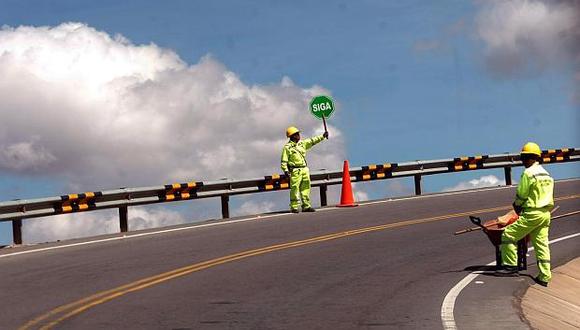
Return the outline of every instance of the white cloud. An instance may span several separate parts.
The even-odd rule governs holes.
[[[57,239],[68,239],[119,232],[119,216],[117,210],[106,210],[100,211],[62,215],[44,218],[26,220],[23,229],[23,237],[27,243],[36,243],[50,241]],[[129,224],[130,230],[136,230],[180,224],[187,222],[182,213],[161,208],[133,207],[129,209]]]
[[[354,193],[354,197],[355,201],[359,202],[368,201],[369,199],[369,197],[367,193],[363,191],[359,190],[355,190]]]
[[[562,0],[558,1],[538,0],[491,0],[480,2],[483,4],[476,18],[477,35],[486,44],[486,65],[498,77],[506,78],[537,74],[546,70],[558,69],[567,72],[580,72],[580,2],[576,0]],[[580,95],[576,86],[576,98]],[[572,76],[572,84],[577,84]]]
[[[456,191],[461,190],[474,189],[488,187],[500,186],[505,184],[505,181],[500,179],[493,175],[486,175],[488,176],[483,176],[477,179],[461,182],[456,185],[452,187],[444,188],[443,191]]]
[[[578,50],[578,23],[579,14],[571,1],[515,0],[495,0],[486,2],[477,18],[477,28],[478,34],[488,47],[488,54],[491,65],[500,70],[513,70],[522,69],[529,65],[543,66],[549,64],[558,64],[564,59],[573,60],[571,50]]]
[[[126,186],[138,186],[197,180],[206,181],[225,177],[236,178],[257,177],[279,171],[280,151],[286,140],[284,133],[287,126],[296,125],[308,136],[322,132],[321,123],[308,113],[308,102],[314,95],[330,93],[319,86],[306,88],[295,85],[290,78],[284,77],[281,82],[264,85],[248,85],[216,59],[206,56],[193,66],[186,63],[174,52],[154,45],[135,45],[122,36],[112,36],[81,23],[67,23],[52,27],[3,27],[0,31],[0,169],[3,173],[38,174],[59,178],[78,191],[100,190]],[[308,156],[311,169],[339,167],[344,157],[344,144],[340,130],[330,125],[331,139],[317,146]],[[262,204],[266,211],[271,206]]]
[[[400,178],[396,179],[392,179],[388,180],[387,187],[387,196],[392,197],[406,196],[410,196],[415,194],[414,186],[410,183],[408,178]]]
[[[237,211],[236,209],[236,215],[240,215],[255,214],[271,212],[281,208],[277,207],[275,201],[265,201],[257,202],[259,201],[248,200],[241,205]]]
[[[28,171],[46,167],[56,160],[56,158],[42,146],[38,146],[34,140],[30,142],[21,142],[8,145],[0,145],[0,166],[15,171]]]
[[[35,27],[3,28],[0,32],[0,129],[1,150],[0,169],[10,173],[16,170],[64,175],[68,182],[90,188],[96,185],[111,187],[163,183],[178,180],[254,176],[277,171],[281,148],[285,141],[284,130],[289,125],[298,125],[307,136],[321,132],[320,123],[308,114],[308,102],[313,95],[329,92],[319,87],[301,88],[285,77],[280,83],[263,86],[244,84],[237,75],[213,58],[205,56],[199,63],[189,66],[172,51],[153,45],[133,45],[124,38],[111,36],[80,23],[68,23],[53,27]],[[332,126],[332,138],[310,154],[310,164],[314,167],[335,167],[343,159],[344,147],[340,132]],[[31,154],[27,164],[15,163],[9,155]],[[31,145],[31,136],[38,137]]]

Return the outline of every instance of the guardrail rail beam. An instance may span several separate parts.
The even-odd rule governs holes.
[[[230,216],[229,204],[231,196],[283,190],[289,189],[289,178],[282,174],[274,174],[260,178],[237,180],[228,179],[211,182],[192,181],[160,186],[132,188],[122,188],[114,190],[82,193],[35,199],[0,202],[0,221],[13,221],[13,244],[22,244],[22,220],[26,219],[114,208],[118,209],[120,233],[129,231],[128,218],[128,208],[134,206],[217,197],[221,199],[222,218],[227,220]],[[512,167],[522,166],[519,154],[506,153],[497,155],[483,155],[434,160],[376,164],[350,168],[351,182],[371,181],[405,177],[413,177],[416,196],[423,194],[421,181],[423,176],[486,169],[503,169],[506,185],[512,185]],[[328,185],[342,184],[343,171],[338,169],[333,171],[322,170],[311,172],[311,187],[319,187],[321,206],[328,206],[327,193]],[[580,151],[575,148],[543,150],[540,163],[555,164],[580,161]]]

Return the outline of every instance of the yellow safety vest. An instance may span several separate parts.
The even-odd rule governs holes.
[[[281,169],[285,172],[289,170],[289,168],[299,168],[307,166],[306,157],[306,151],[316,144],[324,140],[324,138],[322,135],[299,141],[298,143],[290,141],[284,145],[281,158]]]
[[[552,208],[554,204],[553,192],[554,188],[554,180],[544,168],[537,162],[525,169],[518,184],[515,205],[522,207],[524,209],[529,209]]]

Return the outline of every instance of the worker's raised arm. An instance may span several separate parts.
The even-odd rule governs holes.
[[[303,144],[306,150],[310,149],[313,146],[325,139],[324,135],[319,135],[321,136],[317,136],[307,139],[304,140]]]

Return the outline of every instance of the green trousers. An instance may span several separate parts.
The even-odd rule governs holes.
[[[311,207],[310,196],[310,191],[311,185],[309,171],[308,167],[304,167],[302,168],[296,168],[292,169],[290,179],[290,208],[297,211],[301,204],[303,210]]]
[[[501,251],[502,257],[502,264],[506,266],[517,266],[517,242],[529,234],[535,251],[539,272],[538,279],[547,282],[551,280],[550,261],[550,253],[548,241],[549,228],[551,216],[549,210],[524,210],[516,222],[506,227],[502,235]]]

